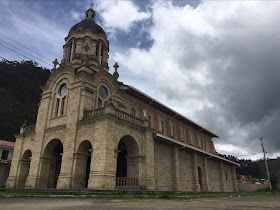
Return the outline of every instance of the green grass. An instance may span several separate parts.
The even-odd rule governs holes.
[[[144,194],[131,194],[131,192],[123,193],[114,193],[110,194],[89,192],[85,193],[71,192],[51,192],[35,191],[31,191],[25,190],[27,191],[8,190],[2,189],[0,192],[0,197],[52,197],[75,198],[80,198],[103,199],[110,199],[108,200],[117,199],[125,200],[130,199],[174,199],[183,200],[198,199],[209,198],[228,197],[261,196],[280,196],[280,191],[278,190],[268,191],[270,190],[261,190],[254,192],[202,192],[198,193],[188,192],[181,192],[175,193],[171,192],[157,193],[153,193],[147,192]]]

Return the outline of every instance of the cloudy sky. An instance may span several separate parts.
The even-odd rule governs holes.
[[[240,158],[262,158],[262,153],[259,138],[264,136],[264,144],[270,158],[280,156],[280,99],[278,91],[280,87],[280,29],[279,25],[280,15],[280,1],[197,1],[193,0],[153,1],[144,0],[140,1],[121,0],[123,1],[100,0],[95,2],[96,21],[106,31],[110,45],[110,70],[112,74],[114,62],[118,62],[119,66],[120,81],[133,86],[151,96],[220,136],[215,142],[217,152],[238,156]],[[61,60],[64,40],[72,26],[84,18],[84,13],[89,7],[89,1],[40,1],[0,0],[0,56],[10,60],[28,60],[33,59],[45,67],[50,68],[54,59]],[[33,53],[17,43],[25,46],[42,56]]]

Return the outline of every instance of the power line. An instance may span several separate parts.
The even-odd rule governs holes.
[[[0,40],[1,41],[19,50],[29,55],[30,56],[31,56],[37,59],[46,64],[50,66],[53,66],[48,63],[44,61],[37,57],[36,57],[25,51],[20,49],[13,45],[1,39]]]
[[[0,45],[1,45],[6,48],[24,57],[28,59],[32,60],[34,59],[31,59],[28,57],[20,53],[19,53],[12,49],[0,43]],[[45,67],[46,68],[48,67],[46,67],[42,64],[38,62],[37,63]]]
[[[12,41],[25,48],[36,54],[37,54],[42,57],[50,61],[51,63],[52,61],[51,60],[40,54],[30,49],[25,46],[10,38],[2,34],[0,34],[2,36]]]

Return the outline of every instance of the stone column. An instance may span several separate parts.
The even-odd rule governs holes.
[[[219,170],[219,173],[220,187],[221,192],[225,192],[225,181],[224,172],[225,174],[224,170],[223,163],[222,161],[219,161],[219,168],[218,166]]]
[[[203,167],[202,165],[203,169],[203,175],[204,183],[203,181],[204,186],[203,187],[204,191],[211,191],[210,187],[208,183],[209,183],[208,176],[208,169],[207,158],[205,155],[203,158]]]
[[[108,53],[108,49],[104,48],[106,47],[104,45],[103,52],[102,63],[103,64],[101,65],[106,67],[107,65],[107,59]]]
[[[197,155],[194,151],[191,156],[192,164],[192,177],[193,187],[193,191],[200,191],[200,188],[198,174],[198,170]]]
[[[180,179],[179,162],[179,151],[178,147],[173,147],[172,152],[172,170],[173,186],[173,191],[178,191],[180,187]]]
[[[89,154],[85,153],[74,153],[74,164],[73,169],[74,173],[72,183],[72,188],[84,188],[85,186],[85,182],[86,182],[85,178],[86,174],[87,162]]]
[[[114,190],[116,183],[116,166],[117,162],[116,159],[115,144],[113,143],[115,139],[115,127],[116,121],[115,116],[107,114],[107,110],[106,108],[104,119],[96,121],[95,127],[95,131],[94,135],[95,143],[93,153],[92,152],[91,170],[89,178],[89,183],[88,188],[91,189],[102,190],[100,189],[110,190]],[[112,107],[111,111],[114,109]]]
[[[76,47],[76,53],[78,54],[82,54],[82,40],[77,40]]]
[[[20,159],[19,170],[17,182],[17,188],[24,188],[25,186],[25,185],[28,175],[29,172],[31,159],[22,159],[21,161]]]
[[[36,170],[39,166],[39,164],[38,157],[37,157],[32,154],[30,165],[29,172],[25,185],[25,188],[31,189],[36,188],[37,183],[38,179],[38,177],[36,173],[37,170]]]
[[[102,43],[100,40],[99,44],[98,53],[97,61],[98,59],[98,64],[100,64],[101,60],[100,59],[102,47]]]
[[[155,184],[154,165],[154,144],[153,129],[149,128],[151,127],[146,127],[143,133],[143,155],[142,161],[141,184],[143,186],[139,186],[143,189],[152,190],[156,189],[155,188]]]
[[[231,166],[231,170],[232,182],[233,191],[237,192],[238,191],[237,184],[236,175],[235,166]]]
[[[47,188],[48,184],[49,175],[52,159],[52,157],[41,157],[40,160],[40,167],[39,165],[40,171],[38,177],[37,188]],[[31,179],[28,179],[28,182],[26,184],[26,188],[34,188],[34,182],[30,183]]]

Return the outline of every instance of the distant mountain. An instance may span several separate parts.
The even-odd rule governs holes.
[[[30,61],[24,61],[20,62],[3,60],[0,63],[0,139],[5,140],[11,141],[15,141],[15,134],[19,133],[19,127],[23,124],[24,120],[27,120],[28,125],[35,124],[37,115],[38,108],[38,104],[40,100],[41,96],[41,92],[40,86],[45,84],[50,75],[50,70],[40,67],[38,67],[36,62]]]

